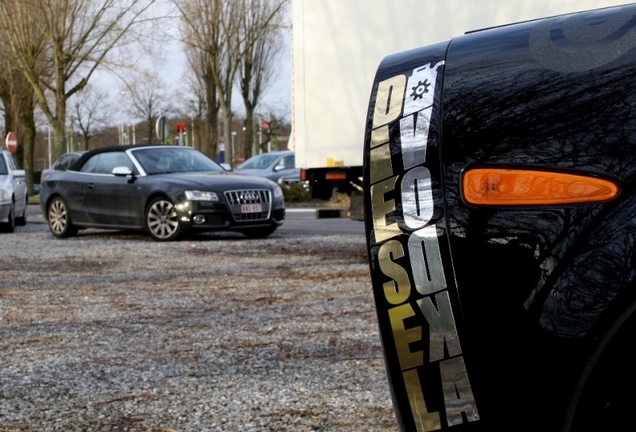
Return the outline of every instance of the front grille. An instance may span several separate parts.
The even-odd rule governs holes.
[[[224,193],[229,205],[232,215],[236,221],[252,221],[265,220],[269,219],[271,208],[271,193],[267,190],[248,190],[228,191]],[[260,211],[255,211],[255,207],[260,205]]]

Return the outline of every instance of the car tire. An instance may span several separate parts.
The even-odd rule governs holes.
[[[278,226],[269,226],[271,227],[258,228],[254,228],[241,230],[241,233],[247,237],[253,239],[265,238],[275,232]]]
[[[55,197],[49,204],[47,212],[47,219],[50,231],[55,237],[62,238],[73,236],[77,233],[77,228],[72,223],[68,209],[68,208],[64,200],[60,197]]]
[[[178,216],[175,206],[170,200],[164,197],[153,199],[146,208],[145,217],[146,229],[152,238],[157,241],[172,241],[178,238],[180,234],[180,230]]]
[[[28,197],[25,197],[25,204],[22,216],[16,218],[14,223],[18,226],[25,226],[27,223],[27,213],[28,201]]]
[[[1,228],[3,232],[8,233],[13,233],[15,228],[15,220],[14,205],[12,201],[11,205],[8,216],[7,215],[8,219],[7,222],[3,223]]]

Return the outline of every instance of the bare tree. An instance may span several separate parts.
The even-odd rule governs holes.
[[[288,0],[252,0],[241,21],[241,31],[242,35],[240,39],[245,46],[244,53],[239,63],[238,78],[239,89],[244,103],[246,113],[244,122],[245,138],[243,151],[246,159],[252,156],[252,146],[254,139],[254,114],[262,97],[271,86],[278,70],[276,61],[279,57],[282,48],[283,8]]]
[[[28,190],[30,195],[34,194],[33,186],[34,182],[33,174],[34,170],[34,154],[36,131],[35,114],[35,96],[32,90],[20,72],[7,68],[0,77],[0,97],[5,109],[5,133],[11,131],[15,132],[19,143],[15,156],[20,162],[27,174],[26,178]]]
[[[16,155],[27,174],[26,178],[29,194],[33,194],[34,173],[34,155],[36,131],[35,116],[35,95],[25,76],[15,66],[17,62],[10,41],[10,35],[7,28],[0,24],[0,98],[4,106],[5,116],[5,133],[12,131],[16,133],[19,143]],[[37,27],[37,18],[28,4],[23,6],[24,15],[17,15],[14,29],[22,35],[23,51],[27,54],[24,59],[33,69],[44,75],[44,71],[38,67],[44,48],[44,38],[33,29]],[[12,7],[17,0],[5,2]]]
[[[233,117],[232,106],[232,99],[236,75],[247,49],[252,47],[253,43],[264,35],[270,24],[278,15],[286,2],[280,1],[261,20],[262,26],[254,30],[248,41],[241,29],[241,22],[251,8],[252,0],[173,0],[181,15],[183,24],[182,29],[182,35],[184,42],[206,53],[210,67],[209,71],[215,83],[219,105],[223,118],[223,135],[225,143],[231,143],[232,131],[231,126]],[[230,165],[234,165],[234,153],[231,145],[226,145],[226,151]]]
[[[206,147],[201,150],[212,157],[216,155],[219,141],[218,126],[218,119],[223,107],[220,102],[228,102],[219,93],[223,87],[220,72],[224,46],[223,40],[225,32],[230,31],[231,26],[224,26],[223,21],[229,14],[224,0],[173,0],[183,18],[181,27],[182,39],[187,47],[188,63],[193,73],[201,77],[201,82],[205,89],[207,116],[207,126],[212,138]],[[224,17],[219,16],[224,13]]]
[[[153,143],[154,137],[155,124],[160,115],[167,113],[172,108],[169,100],[167,88],[165,84],[156,73],[147,72],[136,76],[133,80],[126,80],[125,85],[123,107],[126,114],[132,117],[138,116],[144,119],[142,126],[145,132],[145,139],[146,143]]]
[[[108,99],[108,92],[98,89],[88,84],[83,91],[76,93],[74,97],[70,100],[72,117],[74,124],[82,138],[83,145],[77,149],[88,150],[90,140],[95,137],[108,125],[112,122],[113,114],[112,104]]]
[[[106,60],[107,56],[124,38],[131,28],[144,21],[145,14],[156,0],[148,0],[141,2],[133,0],[20,0],[0,0],[0,22],[7,30],[9,43],[13,52],[17,68],[22,71],[35,92],[39,106],[53,128],[54,134],[54,154],[57,158],[65,151],[67,102],[73,94],[84,88],[93,74]],[[27,42],[30,35],[23,32],[22,23],[30,17],[37,18],[29,31],[43,35],[47,45],[44,58],[34,65],[30,60],[32,56]],[[42,64],[50,71],[51,77],[41,75]],[[53,94],[51,100],[46,97],[48,93]]]

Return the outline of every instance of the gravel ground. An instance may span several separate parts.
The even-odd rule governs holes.
[[[275,236],[254,242],[233,234],[201,236],[169,244],[157,243],[139,234],[90,231],[68,240],[57,240],[28,224],[14,234],[0,234],[0,431],[128,431],[133,432],[210,431],[397,431],[383,364],[363,238],[359,236]]]

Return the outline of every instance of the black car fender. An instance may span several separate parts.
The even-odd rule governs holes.
[[[373,288],[389,380],[399,424],[405,430],[505,430],[540,431],[585,430],[585,426],[624,423],[629,416],[615,414],[636,397],[621,389],[621,378],[631,383],[635,374],[627,367],[620,368],[621,375],[612,374],[613,363],[630,364],[626,350],[620,348],[634,332],[636,219],[634,215],[636,167],[636,11],[634,4],[516,24],[467,34],[445,42],[389,56],[379,66],[372,89],[365,135],[365,222]],[[609,184],[612,193],[598,200],[528,202],[479,204],[469,201],[463,183],[467,173],[479,169],[492,170],[481,191],[487,194],[505,189],[499,174],[530,172],[531,178],[567,176],[578,184]]]

